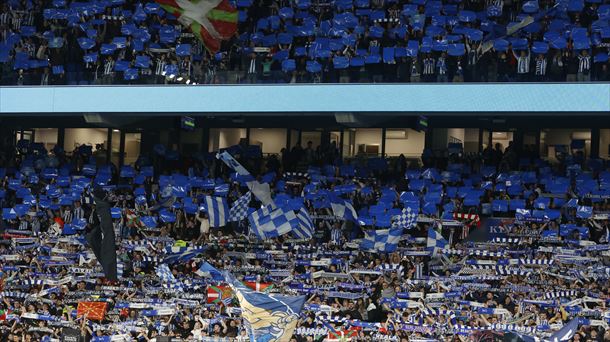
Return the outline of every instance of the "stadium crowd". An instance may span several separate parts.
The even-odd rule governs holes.
[[[126,0],[75,2],[60,0],[30,1],[8,0],[0,4],[0,74],[4,85],[103,84],[207,83],[407,82],[610,81],[608,56],[610,5],[600,0],[519,1],[515,0],[424,1],[380,0],[293,1],[241,0],[232,3],[237,9],[238,31],[232,38],[222,42],[218,51],[208,51],[192,33],[155,2]]]
[[[586,161],[567,155],[553,166],[535,157],[516,159],[515,147],[490,149],[480,156],[464,157],[460,154],[423,155],[423,166],[409,164],[405,158],[371,158],[342,163],[334,146],[294,148],[281,156],[263,160],[258,149],[241,144],[228,149],[253,175],[239,174],[212,154],[195,158],[179,157],[159,145],[149,157],[142,156],[134,167],[92,165],[92,147],[82,146],[70,156],[58,148],[48,154],[40,144],[21,144],[15,153],[4,153],[0,197],[3,210],[0,250],[1,279],[0,326],[3,341],[52,341],[73,331],[92,341],[149,341],[165,335],[192,341],[249,341],[240,317],[240,306],[223,279],[223,272],[230,272],[252,288],[263,292],[308,296],[292,341],[490,341],[507,336],[553,337],[570,329],[570,341],[610,341],[609,280],[610,274],[610,173],[601,161]],[[89,194],[93,186],[104,186],[116,207],[111,212],[117,241],[119,281],[107,281],[82,236],[96,223],[96,207]],[[246,185],[253,180],[270,185],[274,206],[305,214],[306,221],[286,231],[268,229],[261,235],[254,217],[265,195]],[[207,196],[222,200],[229,209],[221,216]],[[492,230],[481,222],[495,219]]]

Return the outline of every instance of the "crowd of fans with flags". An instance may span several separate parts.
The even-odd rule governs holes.
[[[0,72],[3,84],[24,85],[145,83],[240,83],[359,82],[609,81],[608,60],[610,5],[601,0],[460,1],[416,0],[411,1],[385,0],[286,1],[258,0],[216,1],[214,7],[193,1],[158,0],[154,1],[109,0],[80,2],[61,0],[7,0],[0,5]]]
[[[0,245],[1,286],[0,299],[2,341],[52,341],[79,335],[95,341],[159,341],[165,336],[192,341],[265,341],[280,337],[282,341],[493,341],[504,337],[533,342],[534,338],[581,341],[610,341],[609,243],[610,173],[603,161],[566,158],[556,166],[534,158],[517,161],[510,171],[499,161],[453,156],[435,160],[424,158],[424,166],[411,165],[403,158],[392,160],[376,158],[330,164],[318,153],[304,164],[305,153],[295,153],[289,168],[268,160],[265,165],[258,148],[241,145],[190,160],[186,169],[178,168],[172,152],[158,145],[150,157],[141,157],[135,166],[116,167],[92,164],[91,148],[84,146],[68,157],[59,148],[49,154],[38,144],[20,144],[20,149],[1,170],[2,238]],[[97,222],[96,206],[90,195],[92,187],[108,190],[116,239],[118,281],[106,280],[83,235]]]

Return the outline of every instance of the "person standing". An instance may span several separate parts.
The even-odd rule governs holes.
[[[255,52],[251,52],[247,60],[246,67],[246,77],[247,83],[253,84],[257,83],[259,76],[260,71],[261,73],[261,62],[258,56]]]
[[[421,67],[420,62],[417,56],[413,56],[415,57],[411,57],[410,78],[410,82],[413,83],[419,83],[421,80]]]
[[[107,56],[106,60],[104,63],[103,80],[102,84],[111,84],[113,83],[115,62],[112,57],[113,56]]]
[[[436,62],[437,78],[437,82],[441,82],[445,83],[448,82],[448,78],[447,71],[448,73],[447,63],[446,52],[442,52],[442,53],[438,58]]]
[[[582,50],[578,56],[578,63],[577,82],[589,82],[591,79],[590,75],[591,69],[591,57],[588,53],[588,50]]]
[[[497,62],[497,77],[498,81],[503,82],[509,82],[510,80],[510,73],[511,75],[510,68],[511,68],[508,59],[506,52],[502,52],[499,56]]]
[[[429,54],[427,54],[423,61],[423,74],[424,82],[434,82],[435,80],[435,61],[433,57]]]
[[[155,61],[155,83],[158,84],[163,84],[165,79],[165,75],[163,74],[165,70],[165,66],[167,65],[166,59],[166,55],[165,54],[161,54]]]
[[[542,82],[546,81],[547,60],[543,54],[538,54],[535,61],[534,66],[535,67],[534,71],[535,81],[540,82]]]
[[[480,81],[480,74],[479,76],[477,68],[479,60],[482,54],[482,47],[480,43],[476,42],[465,43],[467,61],[466,65],[467,71],[464,78],[466,82],[476,82]]]
[[[517,61],[517,77],[519,82],[529,82],[530,64],[530,54],[529,50],[521,50],[518,56],[513,49],[513,54]]]
[[[577,75],[579,68],[579,62],[578,58],[574,55],[574,53],[569,51],[565,51],[564,54],[564,59],[566,63],[566,81],[569,82],[576,82],[577,80]]]
[[[565,71],[564,67],[565,67],[564,59],[560,51],[557,51],[553,57],[550,61],[549,70],[549,76],[552,81],[565,81]]]

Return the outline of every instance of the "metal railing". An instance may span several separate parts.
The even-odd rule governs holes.
[[[353,83],[365,84],[378,83],[395,83],[399,84],[410,83],[477,83],[484,82],[495,83],[501,80],[487,77],[474,81],[464,80],[463,78],[451,80],[447,82],[441,82],[434,78],[413,78],[408,76],[386,75],[372,72],[364,68],[353,70],[338,70],[315,73],[310,73],[306,71],[289,71],[275,70],[267,73],[254,76],[238,70],[227,70],[215,71],[186,75],[156,75],[139,72],[127,77],[121,72],[116,72],[106,75],[87,71],[65,72],[54,74],[50,71],[46,73],[42,69],[22,70],[8,70],[0,65],[0,86],[22,86],[89,85],[183,85],[246,84],[282,84]],[[565,82],[565,80],[552,80],[536,80],[536,82]],[[605,80],[593,79],[593,82],[608,82]],[[517,80],[508,79],[509,83]]]

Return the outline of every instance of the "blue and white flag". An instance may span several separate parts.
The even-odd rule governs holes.
[[[202,277],[207,278],[211,278],[216,281],[220,281],[224,280],[224,278],[221,272],[217,269],[208,263],[209,262],[203,261],[200,267],[195,273],[196,274]]]
[[[352,204],[347,201],[340,199],[332,199],[330,204],[333,212],[334,216],[344,218],[344,219],[356,222],[358,221],[358,217],[357,213]]]
[[[402,235],[403,228],[394,228],[390,229],[378,230],[365,231],[365,237],[360,244],[360,248],[364,250],[380,252],[385,253],[392,252],[396,251],[399,242]]]
[[[181,282],[176,279],[169,268],[167,264],[161,264],[156,267],[156,273],[160,280],[162,285],[167,288],[174,289],[181,291],[184,291],[184,288]]]
[[[427,245],[427,249],[433,251],[433,256],[439,250],[444,249],[449,245],[448,241],[438,232],[431,227],[428,230]]]
[[[305,296],[288,296],[273,294],[268,294],[261,292],[257,292],[245,286],[230,274],[226,272],[225,277],[238,300],[240,305],[244,328],[247,332],[251,342],[264,341],[289,341],[293,334],[306,298]]]
[[[248,192],[242,196],[236,201],[234,203],[230,210],[229,217],[229,221],[233,222],[237,222],[247,218],[248,214],[248,210],[249,204],[251,200],[251,192]]]
[[[252,213],[249,217],[251,233],[260,239],[265,239],[277,237],[288,233],[292,231],[294,225],[297,221],[296,216],[292,210],[280,208],[271,209],[268,207],[264,207]]]
[[[204,252],[204,248],[177,247],[171,247],[167,252],[166,256],[163,261],[163,263],[171,264],[178,262],[184,262],[189,260]]]
[[[273,205],[274,203],[271,197],[271,193],[269,184],[265,183],[261,183],[255,180],[251,180],[246,183],[248,187],[258,200],[262,202],[266,206]],[[225,151],[217,155],[217,158],[221,159],[224,163],[240,175],[243,176],[251,176],[251,174],[229,153]]]
[[[293,226],[292,233],[296,238],[301,239],[308,239],[312,238],[314,233],[315,227],[306,209],[303,206],[296,215],[297,222]]]
[[[221,227],[226,225],[228,217],[229,210],[227,200],[225,197],[219,197],[205,196],[205,202],[209,219],[210,227]]]
[[[579,318],[574,318],[559,330],[549,337],[549,341],[553,342],[568,341],[575,335],[578,330],[579,322]]]
[[[417,222],[418,214],[418,208],[415,206],[407,206],[403,208],[401,214],[396,216],[392,217],[392,228],[402,228],[409,229],[415,226]]]

